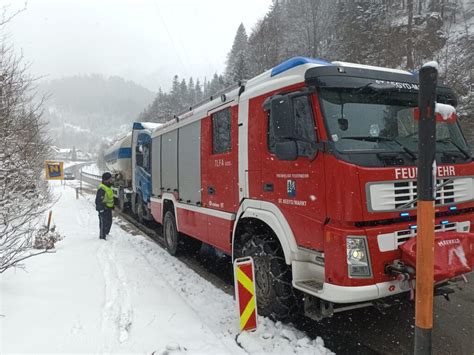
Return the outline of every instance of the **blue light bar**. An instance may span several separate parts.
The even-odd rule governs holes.
[[[417,225],[413,225],[409,227],[411,228],[410,229],[414,230],[417,229]]]
[[[404,217],[408,217],[409,216],[409,212],[403,212],[399,214],[401,215],[399,216]]]
[[[450,209],[449,210],[453,211],[457,210],[457,206],[452,206],[448,208]]]
[[[444,220],[440,222],[442,223],[440,224],[445,225],[449,223],[449,221],[445,220]]]
[[[271,74],[272,77],[300,65],[311,63],[325,65],[329,66],[333,66],[333,64],[324,60],[316,58],[300,57],[294,57],[276,66],[272,69]]]

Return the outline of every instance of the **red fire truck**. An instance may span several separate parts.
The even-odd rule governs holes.
[[[167,249],[173,255],[178,252],[183,238],[188,236],[209,244],[234,258],[251,255],[255,260],[258,310],[260,314],[287,320],[303,309],[311,317],[319,319],[336,311],[385,302],[412,289],[412,281],[416,274],[413,265],[407,264],[400,246],[417,235],[416,216],[418,135],[416,115],[418,98],[418,77],[416,73],[355,64],[298,57],[289,60],[232,89],[214,96],[183,114],[153,133],[151,144],[152,194],[149,205],[155,220],[162,224]],[[469,232],[474,219],[474,166],[469,148],[455,119],[437,121],[436,159],[437,165],[436,231],[450,240],[441,244],[450,245],[459,237],[472,236]],[[437,90],[437,103],[455,107],[456,99],[452,90],[440,84]],[[455,273],[455,277],[472,269],[474,243],[461,250],[469,268]],[[446,285],[447,279],[437,280],[437,286]]]

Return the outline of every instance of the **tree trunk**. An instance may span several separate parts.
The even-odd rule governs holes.
[[[414,69],[413,48],[413,0],[407,0],[408,16],[407,38],[407,68],[410,69]]]

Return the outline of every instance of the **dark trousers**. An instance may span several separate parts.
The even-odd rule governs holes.
[[[101,213],[99,211],[99,217],[100,237],[101,239],[105,239],[107,234],[109,234],[111,228],[112,222],[112,210],[107,208]]]

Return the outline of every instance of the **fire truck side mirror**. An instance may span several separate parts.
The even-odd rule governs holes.
[[[288,140],[284,141],[277,141],[275,145],[275,150],[276,156],[278,160],[291,161],[296,160],[298,156],[298,152],[297,143],[295,140]]]
[[[274,135],[277,141],[284,139],[294,139],[296,134],[295,129],[295,118],[293,112],[293,108],[292,101],[290,97],[286,95],[275,95],[271,100],[271,106],[270,111],[271,119],[273,123],[273,129]]]

